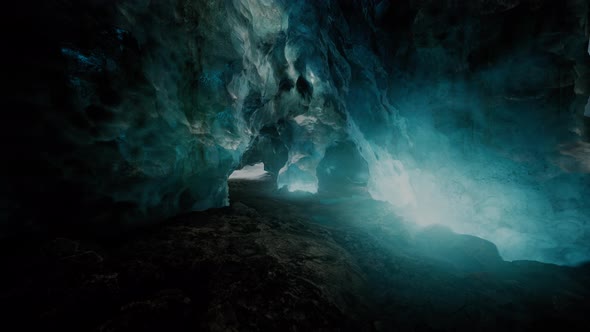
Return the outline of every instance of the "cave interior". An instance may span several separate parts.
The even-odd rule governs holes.
[[[3,321],[21,328],[73,331],[515,331],[541,330],[588,331],[590,324],[590,4],[588,0],[169,0],[49,0],[38,3],[12,3],[4,13],[4,72],[10,90],[2,100],[6,117],[1,121],[3,170],[0,191],[0,296]]]

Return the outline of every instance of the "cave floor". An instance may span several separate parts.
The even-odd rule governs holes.
[[[8,239],[2,242],[0,295],[5,324],[18,324],[20,330],[31,328],[68,331],[195,331],[309,331],[456,331],[586,330],[590,320],[590,266],[571,268],[528,261],[506,262],[501,259],[494,245],[476,237],[455,234],[442,228],[417,229],[400,221],[385,204],[371,200],[361,189],[344,192],[339,196],[291,194],[274,190],[274,183],[268,179],[259,181],[230,181],[231,207],[181,215],[165,222],[119,236],[99,239],[76,235]]]

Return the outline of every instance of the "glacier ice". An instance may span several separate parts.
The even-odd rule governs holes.
[[[104,15],[89,23],[79,16],[84,38],[66,36],[56,42],[56,65],[64,66],[64,91],[45,99],[58,100],[68,94],[67,102],[53,105],[42,116],[50,141],[66,147],[38,157],[56,172],[52,181],[72,190],[71,196],[80,199],[81,217],[100,220],[113,219],[125,222],[166,217],[182,211],[207,209],[228,204],[227,179],[249,164],[276,177],[277,187],[291,191],[342,192],[342,184],[364,185],[373,198],[389,202],[397,215],[419,225],[444,224],[455,231],[479,236],[496,243],[505,259],[531,259],[570,264],[590,259],[590,205],[585,198],[590,193],[587,151],[589,90],[585,84],[589,70],[583,14],[588,5],[526,7],[514,1],[457,4],[453,1],[413,3],[398,7],[390,1],[178,0],[163,2],[136,0],[110,4],[80,4],[91,14],[104,5]],[[535,10],[554,11],[573,23],[565,26],[535,19]],[[106,203],[120,207],[116,215],[90,215]],[[70,32],[71,22],[54,22]],[[454,10],[462,10],[466,19],[458,21]],[[441,12],[437,6],[456,6]]]

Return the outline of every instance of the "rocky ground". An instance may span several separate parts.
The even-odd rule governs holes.
[[[417,229],[398,220],[384,204],[370,200],[361,190],[352,191],[341,197],[295,195],[273,190],[273,182],[268,181],[234,181],[230,183],[232,205],[227,208],[187,214],[148,228],[97,238],[81,232],[55,234],[51,236],[4,239],[1,244],[0,310],[4,324],[18,324],[20,330],[35,329],[70,331],[196,331],[388,331],[392,330],[417,331],[516,331],[548,328],[552,330],[584,330],[590,322],[590,267],[568,268],[528,261],[504,262],[493,244],[475,237],[455,234],[443,228]]]

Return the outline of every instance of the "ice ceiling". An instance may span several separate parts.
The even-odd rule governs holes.
[[[590,259],[590,147],[585,109],[590,93],[590,57],[588,53],[588,5],[586,1],[444,1],[329,1],[245,0],[212,1],[198,0],[157,1],[137,0],[110,4],[56,5],[50,9],[78,19],[45,23],[56,31],[49,33],[45,61],[64,71],[50,76],[46,67],[33,67],[29,75],[48,85],[64,88],[39,89],[35,103],[43,105],[43,151],[31,158],[50,169],[47,184],[35,189],[40,197],[54,196],[48,187],[59,185],[59,199],[49,199],[48,210],[63,211],[69,199],[75,199],[79,219],[136,221],[169,216],[182,211],[207,209],[228,204],[227,179],[233,171],[245,165],[263,162],[267,171],[276,176],[277,187],[314,192],[333,189],[344,183],[364,184],[374,199],[387,201],[401,217],[420,225],[443,224],[458,232],[476,235],[496,243],[504,259],[532,259],[571,265]],[[113,214],[84,215],[114,204]]]

